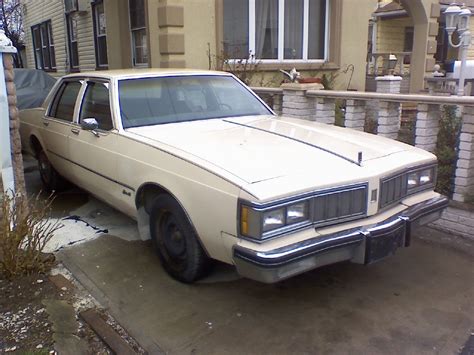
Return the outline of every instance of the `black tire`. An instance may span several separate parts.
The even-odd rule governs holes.
[[[40,175],[43,185],[48,192],[58,191],[63,191],[67,186],[67,181],[55,170],[44,151],[42,149],[37,153],[38,167]]]
[[[162,265],[169,275],[179,281],[186,283],[192,283],[208,274],[211,267],[211,260],[206,254],[199,242],[196,234],[185,213],[177,201],[172,197],[168,195],[161,195],[156,198],[151,211],[150,218],[150,226],[151,238]]]

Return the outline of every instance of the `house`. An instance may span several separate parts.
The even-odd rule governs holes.
[[[402,86],[402,92],[410,92],[409,88],[413,71],[410,65],[413,59],[414,41],[414,18],[406,8],[407,1],[397,0],[393,1],[380,1],[377,9],[373,14],[369,29],[368,75],[366,89],[373,92],[374,87],[373,76],[386,74],[389,69],[389,55],[397,57],[396,73],[403,77]],[[425,47],[429,56],[429,64],[426,68],[426,72],[432,71],[434,64],[440,64],[442,68],[454,60],[459,59],[459,50],[449,46],[445,25],[445,19],[444,12],[453,0],[433,0],[431,4],[431,11],[430,15],[432,19],[429,29],[429,33],[424,44],[423,41],[418,42]],[[462,2],[474,10],[474,0],[463,0]],[[474,59],[474,48],[468,53],[468,59]],[[471,25],[474,31],[474,20]]]
[[[367,22],[375,8],[377,0],[160,0],[49,0],[21,0],[23,8],[26,46],[27,50],[27,65],[48,71],[57,77],[70,72],[138,67],[215,68],[220,59],[240,60],[249,57],[249,52],[257,63],[260,76],[282,82],[283,77],[277,69],[290,69],[294,67],[303,72],[303,76],[314,76],[354,67],[354,73],[348,70],[337,76],[337,86],[346,90],[350,79],[352,89],[363,90],[365,83],[366,44],[359,39],[367,37]]]
[[[377,9],[378,0],[141,0],[32,0],[21,0],[23,9],[28,66],[44,69],[56,76],[78,71],[139,67],[158,67],[219,68],[223,58],[233,64],[250,57],[258,64],[258,72],[252,84],[278,85],[283,78],[277,69],[290,69],[294,67],[305,76],[321,76],[324,72],[335,79],[335,88],[365,90],[367,53],[377,53],[378,49],[404,51],[413,47],[413,52],[401,61],[416,75],[409,77],[410,90],[414,92],[424,88],[424,74],[431,71],[435,62],[434,55],[438,49],[436,39],[440,27],[438,23],[441,8],[448,0],[422,0],[398,0],[391,5],[386,3]],[[368,24],[374,13],[372,33],[386,33],[375,40],[369,34]],[[384,49],[386,34],[394,36]],[[397,24],[401,31],[397,35],[390,23]]]

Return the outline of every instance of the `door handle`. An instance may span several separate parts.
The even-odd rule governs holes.
[[[71,131],[73,134],[79,135],[80,131],[80,130],[76,128],[72,128]]]
[[[45,120],[43,120],[43,125],[45,126],[49,126],[49,122]]]

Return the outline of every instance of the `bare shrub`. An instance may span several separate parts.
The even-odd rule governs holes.
[[[18,195],[13,197],[8,194],[4,194],[1,198],[0,207],[0,273],[9,279],[22,275],[30,274],[38,272],[46,272],[54,259],[51,255],[47,255],[43,253],[46,244],[53,236],[55,232],[62,227],[59,221],[51,219],[51,208],[52,200],[51,196],[46,199],[42,198],[39,194],[27,199]]]

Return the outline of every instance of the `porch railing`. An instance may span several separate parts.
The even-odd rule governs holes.
[[[367,67],[366,72],[368,76],[377,76],[390,74],[390,56],[393,55],[396,57],[396,63],[393,70],[394,73],[401,76],[409,76],[410,74],[411,52],[393,52],[391,53],[372,53],[368,54],[367,63]]]
[[[462,116],[462,122],[457,151],[457,158],[453,192],[452,198],[456,201],[463,202],[473,199],[474,193],[474,97],[441,96],[416,94],[416,95],[367,92],[311,90],[285,90],[281,88],[252,88],[255,92],[267,101],[274,110],[278,114],[331,124],[336,124],[336,115],[342,112],[336,102],[344,101],[343,121],[338,123],[343,126],[362,131],[366,125],[368,115],[375,112],[374,119],[374,133],[397,140],[401,125],[401,109],[403,104],[416,107],[416,117],[414,131],[414,145],[428,151],[435,152],[440,128],[441,107],[445,105],[456,106],[458,111]]]

